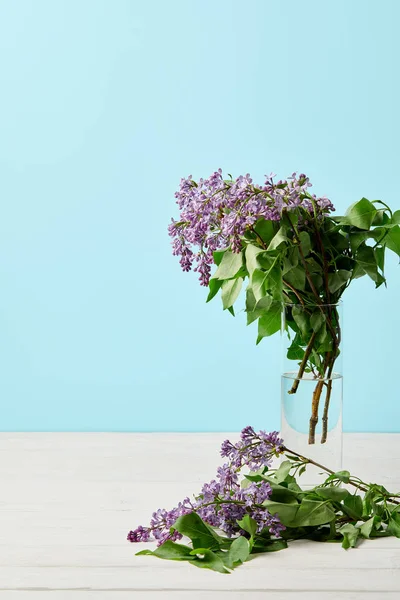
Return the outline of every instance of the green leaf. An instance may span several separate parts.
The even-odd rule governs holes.
[[[376,282],[378,278],[378,274],[376,260],[374,252],[371,246],[366,246],[365,244],[360,246],[357,252],[356,259],[360,267]]]
[[[218,266],[219,266],[225,253],[227,250],[228,249],[224,249],[222,250],[218,250],[213,252],[213,257],[214,263]]]
[[[345,285],[350,278],[352,274],[352,272],[345,270],[339,270],[333,273],[329,273],[328,278],[328,286],[331,293],[334,293],[340,289],[341,287]]]
[[[386,212],[387,209],[379,209],[376,214],[373,220],[372,225],[374,226],[378,226],[388,224],[390,221],[388,214]]]
[[[247,321],[247,325],[251,324],[254,321],[260,316],[260,313],[255,311],[256,301],[251,285],[249,284],[246,291],[246,305]]]
[[[209,284],[209,293],[207,297],[206,302],[208,302],[213,298],[215,297],[221,287],[223,282],[219,280],[215,279],[210,279]]]
[[[282,524],[286,526],[291,526],[296,517],[296,515],[300,505],[298,503],[292,504],[282,503],[270,500],[266,500],[262,503],[268,510],[272,515],[277,514]]]
[[[388,248],[400,256],[400,225],[396,225],[390,229],[388,233],[384,239],[384,242]]]
[[[308,256],[309,253],[311,249],[311,242],[309,234],[305,231],[301,231],[299,235],[300,242],[300,246],[304,257]]]
[[[348,223],[360,229],[368,230],[371,226],[374,218],[377,212],[374,206],[370,201],[365,198],[363,198],[350,206],[346,213],[346,218]]]
[[[246,309],[247,312],[251,312],[255,310],[256,304],[256,300],[252,289],[251,284],[249,284],[246,290],[246,301],[245,305]]]
[[[320,496],[325,499],[340,502],[346,498],[349,494],[348,490],[339,487],[333,486],[317,488],[315,490],[318,494]]]
[[[314,332],[317,332],[325,322],[325,318],[324,315],[321,310],[317,309],[318,310],[314,311],[310,317],[310,325]]]
[[[285,274],[293,268],[297,266],[299,262],[299,252],[297,246],[288,246],[287,250],[282,258],[282,273]]]
[[[395,224],[400,224],[400,210],[398,210],[394,212],[392,216],[392,223]]]
[[[329,476],[325,481],[325,483],[329,482],[330,481],[338,479],[344,483],[349,483],[350,475],[349,471],[343,470],[342,471],[338,471]]]
[[[270,242],[274,236],[275,232],[275,222],[261,218],[257,222],[253,228],[257,233],[263,240],[265,246],[268,246]]]
[[[359,520],[362,516],[363,508],[363,504],[361,496],[355,495],[349,495],[343,500],[343,507],[345,511],[350,517]]]
[[[305,351],[299,344],[294,341],[293,341],[287,352],[287,358],[290,360],[302,360],[304,356],[305,352]]]
[[[314,258],[310,257],[307,260],[307,267],[311,274],[312,273],[321,273],[323,272],[323,268],[322,267]]]
[[[192,560],[191,552],[193,548],[171,541],[172,540],[167,540],[160,546],[154,551],[148,550],[143,550],[135,554],[138,556],[141,555],[152,555],[162,559],[175,560]]]
[[[292,526],[297,527],[313,526],[328,523],[335,519],[335,513],[328,505],[325,501],[323,502],[311,500],[307,498],[304,498],[300,505],[300,507],[292,524]]]
[[[253,481],[258,482],[263,480],[269,482],[272,489],[270,500],[280,503],[289,504],[297,504],[296,499],[298,495],[298,490],[291,489],[290,487],[285,487],[282,485],[278,484],[274,478],[263,475],[252,475],[250,474],[245,476],[249,481]]]
[[[247,313],[247,325],[250,324],[268,311],[274,301],[271,296],[265,296],[257,302],[253,311]]]
[[[190,561],[190,564],[200,568],[205,568],[213,570],[225,574],[230,572],[227,570],[221,557],[216,554],[211,550],[207,548],[197,548],[193,550],[192,549],[191,554],[196,556],[198,559]]]
[[[246,561],[250,553],[250,545],[248,540],[244,536],[240,536],[233,541],[225,558],[225,564],[230,568],[232,568],[238,564],[243,563]]]
[[[281,464],[276,472],[274,477],[278,484],[279,483],[284,482],[286,478],[288,474],[289,474],[292,467],[292,464],[290,460],[286,460],[281,463]]]
[[[342,547],[346,549],[351,547],[355,547],[360,534],[360,529],[352,524],[348,523],[339,528],[338,531],[343,534],[343,538]]]
[[[266,289],[276,301],[281,302],[282,298],[282,276],[281,269],[276,258],[274,262],[271,266],[266,272],[265,287]]]
[[[265,337],[271,336],[275,333],[280,330],[281,326],[281,304],[275,301],[271,306],[269,310],[259,318],[258,327],[258,333],[257,344]]]
[[[224,310],[232,306],[236,300],[240,293],[243,281],[242,277],[237,277],[239,278],[228,280],[224,280],[222,284],[222,289],[221,296]]]
[[[252,554],[255,554],[267,552],[272,552],[279,551],[288,547],[287,541],[282,539],[274,540],[265,540],[261,537],[256,539],[255,543],[252,550]]]
[[[235,253],[228,249],[225,251],[220,264],[217,270],[212,277],[214,279],[219,279],[221,280],[230,279],[236,276],[236,275],[241,268],[243,264],[243,257],[242,252],[238,253]]]
[[[251,281],[251,286],[254,297],[256,302],[266,295],[265,280],[266,282],[266,273],[259,269],[255,269],[252,274]]]
[[[259,312],[260,314],[269,310],[274,301],[272,297],[268,295],[264,296],[264,297],[257,301],[255,309],[255,311]]]
[[[258,301],[265,296],[268,290],[269,290],[274,299],[280,302],[282,294],[282,275],[278,260],[279,260],[279,256],[273,257],[275,258],[267,257],[263,260],[263,266],[265,266],[266,270],[254,269],[251,279],[251,285],[255,299]]]
[[[352,279],[353,280],[360,278],[366,275],[366,273],[362,267],[356,262],[353,270]]]
[[[251,277],[255,269],[259,269],[261,265],[259,263],[257,257],[265,251],[258,247],[251,244],[248,244],[246,248],[245,253],[246,264],[247,270]]]
[[[183,535],[188,536],[191,540],[194,548],[200,548],[219,549],[222,541],[220,537],[215,533],[213,529],[203,522],[201,518],[194,512],[179,517],[172,527]]]
[[[400,524],[396,518],[391,517],[388,524],[387,531],[392,535],[398,538],[400,538]]]
[[[353,254],[356,253],[356,252],[358,248],[362,243],[366,241],[370,234],[368,231],[352,231],[349,235],[351,249],[352,249]]]
[[[242,519],[237,521],[238,524],[241,528],[243,530],[250,534],[251,537],[255,537],[254,536],[257,530],[257,523],[250,515],[246,514]]]
[[[306,337],[310,327],[309,319],[305,309],[300,306],[294,306],[292,309],[292,314],[295,321],[300,330],[303,337]]]
[[[375,516],[372,516],[372,517],[363,523],[360,528],[361,535],[365,538],[369,538],[373,529],[375,522]]]
[[[376,247],[374,251],[375,253],[375,259],[378,267],[382,272],[383,273],[384,272],[385,252],[385,247],[379,246],[377,247]]]
[[[267,250],[270,251],[279,248],[283,243],[287,242],[286,232],[284,228],[280,226],[280,228],[273,238],[268,246]]]
[[[299,265],[297,265],[286,272],[284,279],[293,287],[297,290],[304,290],[305,288],[306,276],[305,271],[303,267]]]

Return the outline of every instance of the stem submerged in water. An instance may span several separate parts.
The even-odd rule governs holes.
[[[299,371],[297,377],[288,393],[293,395],[297,391],[300,381],[302,378],[309,358],[312,351],[316,336],[316,332],[313,332],[307,347],[302,361],[300,365]]]
[[[319,407],[324,387],[326,387],[326,393],[322,421],[322,428],[321,443],[326,443],[328,432],[328,418],[329,408],[332,390],[332,378],[334,365],[339,353],[339,346],[341,338],[341,333],[338,314],[336,308],[320,306],[319,304],[318,308],[323,313],[328,331],[331,335],[331,350],[326,353],[322,364],[318,369],[318,375],[316,378],[316,386],[312,395],[311,410],[311,414],[309,424],[309,435],[308,444],[315,444],[316,436],[316,428],[319,421]],[[295,380],[291,388],[288,392],[290,395],[296,393],[302,379],[309,363],[311,354],[314,349],[317,336],[316,332],[313,332],[309,340]]]

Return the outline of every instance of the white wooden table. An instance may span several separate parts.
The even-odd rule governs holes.
[[[286,550],[257,557],[230,575],[224,575],[180,563],[165,561],[150,557],[135,557],[134,552],[147,546],[130,544],[125,540],[128,530],[147,523],[152,511],[159,507],[169,508],[182,498],[198,491],[203,482],[212,478],[220,462],[219,445],[226,436],[236,440],[238,434],[115,434],[93,433],[2,433],[0,437],[0,600],[158,600],[162,598],[197,600],[203,599],[334,600],[357,600],[400,599],[400,539],[384,538],[365,543],[355,550],[345,551],[338,544],[319,544],[306,541],[294,543]],[[347,434],[344,440],[345,467],[367,480],[380,482],[392,490],[400,490],[400,434]],[[393,458],[387,458],[388,448]]]

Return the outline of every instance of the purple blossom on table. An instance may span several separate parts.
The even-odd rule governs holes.
[[[272,492],[271,485],[267,481],[252,482],[246,487],[242,487],[239,482],[239,471],[245,466],[254,471],[271,464],[272,458],[283,452],[283,443],[277,432],[268,433],[264,431],[255,432],[251,426],[243,428],[238,442],[234,445],[228,440],[223,441],[220,454],[230,460],[218,468],[216,478],[204,484],[199,495],[192,501],[187,498],[170,511],[160,509],[153,513],[149,527],[140,526],[128,534],[127,539],[132,542],[147,542],[154,538],[160,545],[169,539],[174,541],[182,538],[181,534],[171,528],[179,517],[195,511],[206,523],[221,530],[229,537],[242,533],[238,522],[248,513],[257,523],[257,532],[267,528],[271,534],[278,537],[284,528],[275,514],[273,515],[261,504],[269,498]]]
[[[335,209],[328,198],[311,195],[307,189],[312,186],[307,175],[294,173],[286,180],[274,181],[275,174],[266,175],[264,185],[255,185],[249,174],[224,181],[221,168],[208,178],[195,182],[191,176],[181,179],[180,188],[175,194],[180,213],[179,221],[172,219],[167,231],[172,238],[173,254],[179,256],[182,269],[187,272],[193,268],[198,273],[201,285],[207,286],[210,278],[214,251],[229,247],[234,252],[239,252],[242,248],[242,235],[261,218],[277,222],[281,217],[283,209],[290,210],[300,207],[311,213],[316,209],[322,216]]]
[[[221,456],[229,458],[230,462],[238,468],[247,465],[251,470],[256,471],[263,467],[270,466],[273,457],[278,455],[282,452],[283,446],[283,441],[276,431],[268,433],[260,430],[257,434],[252,427],[248,426],[242,430],[240,439],[236,444],[232,444],[229,440],[225,440],[221,447]]]

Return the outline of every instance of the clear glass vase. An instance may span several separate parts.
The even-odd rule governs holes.
[[[326,305],[304,304],[284,304],[282,315],[282,354],[283,358],[281,404],[281,433],[286,447],[336,471],[342,468],[342,406],[343,384],[342,364],[343,360],[343,307],[340,303]],[[318,470],[310,467],[302,480],[319,481]]]

